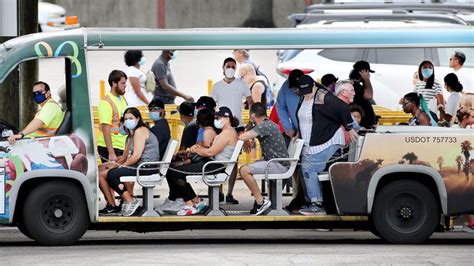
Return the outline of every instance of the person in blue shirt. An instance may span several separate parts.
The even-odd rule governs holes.
[[[301,70],[295,69],[289,73],[289,77],[282,85],[278,93],[276,105],[279,118],[282,125],[285,131],[286,139],[287,141],[292,138],[296,136],[296,132],[298,131],[298,124],[296,116],[297,114],[297,109],[300,99],[300,95],[298,95],[296,90],[297,84],[297,79],[305,74]]]
[[[289,73],[289,77],[282,85],[278,93],[276,104],[278,114],[281,124],[285,131],[283,135],[286,142],[287,146],[292,138],[296,136],[298,131],[298,122],[296,117],[297,113],[297,108],[301,98],[297,89],[297,79],[303,76],[304,74],[301,70],[295,69]],[[304,195],[303,182],[300,182],[301,172],[300,174],[301,169],[298,167],[293,178],[296,182],[296,187],[293,183],[293,189],[296,189],[296,193],[295,197],[286,208],[289,211],[293,213],[297,213],[301,206],[306,206],[306,201]]]

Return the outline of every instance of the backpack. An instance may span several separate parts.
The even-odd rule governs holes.
[[[147,92],[152,93],[155,91],[156,83],[155,77],[154,73],[150,70],[146,73],[146,78],[145,89]]]
[[[273,93],[273,90],[270,84],[268,77],[262,72],[261,72],[259,68],[261,66],[257,66],[259,67],[256,67],[256,75],[259,76],[263,76],[266,80],[266,88],[265,92],[266,100],[266,105],[267,109],[268,109],[272,108],[274,103],[275,103],[275,97]]]

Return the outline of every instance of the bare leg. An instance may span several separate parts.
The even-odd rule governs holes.
[[[134,183],[136,182],[125,182],[124,185],[125,183],[125,187],[130,196],[132,196],[133,198],[134,194],[133,192],[134,188]]]
[[[250,171],[250,167],[246,166],[244,166],[240,168],[240,174],[245,183],[254,196],[256,201],[259,205],[263,203],[263,196],[262,196],[259,188],[257,183],[253,177]]]
[[[237,176],[237,164],[236,164],[233,169],[231,174],[229,178],[228,185],[227,195],[232,195],[236,180]]]
[[[196,197],[192,199],[185,202],[187,205],[191,206],[195,204],[198,204],[201,200],[197,195]]]
[[[104,168],[99,171],[99,187],[104,195],[106,201],[114,207],[116,206],[114,197],[113,196],[115,192],[110,187],[107,181],[107,176],[108,170],[107,170]],[[112,191],[113,193],[110,192]]]

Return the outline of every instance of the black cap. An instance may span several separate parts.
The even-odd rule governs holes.
[[[193,104],[189,102],[184,102],[180,104],[178,108],[177,108],[180,114],[188,116],[194,116],[194,112],[195,108]]]
[[[148,105],[149,109],[151,107],[158,107],[162,109],[166,108],[165,107],[163,101],[159,99],[156,98],[152,100]]]
[[[305,74],[304,73],[304,72],[298,69],[294,69],[289,73],[288,80],[289,83],[288,84],[289,88],[294,88],[298,86],[298,84],[297,79]]]
[[[325,86],[327,87],[328,86],[333,83],[337,82],[338,80],[339,79],[332,74],[327,74],[325,75],[321,78],[321,83]]]
[[[301,90],[306,90],[304,89],[312,88],[315,84],[315,80],[314,82],[313,78],[308,75],[303,75],[297,79],[297,85],[296,87]]]
[[[221,106],[216,114],[216,117],[233,117],[233,115],[231,111],[228,107],[222,106],[222,108]]]
[[[357,62],[353,65],[353,69],[356,70],[360,71],[363,70],[367,70],[372,73],[374,73],[376,72],[370,69],[370,64],[366,61],[359,61]]]
[[[214,110],[217,105],[215,101],[212,97],[206,96],[201,96],[196,103],[194,103],[192,104],[198,108],[200,107],[204,107],[211,110]]]

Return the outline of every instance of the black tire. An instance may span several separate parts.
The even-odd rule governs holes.
[[[22,234],[27,237],[31,239],[33,239],[30,234],[25,227],[24,223],[21,221],[17,223],[17,227]]]
[[[55,245],[71,245],[81,238],[88,228],[90,222],[86,202],[82,190],[77,186],[70,182],[60,181],[51,181],[42,184],[32,190],[27,197],[23,207],[22,218],[22,222],[27,233],[35,240],[41,244],[50,246]]]
[[[430,237],[435,230],[439,223],[440,215],[438,203],[434,195],[430,189],[419,182],[412,180],[400,180],[389,184],[382,188],[376,197],[372,213],[372,218],[376,232],[384,239],[389,242],[395,244],[414,244],[423,242]]]

